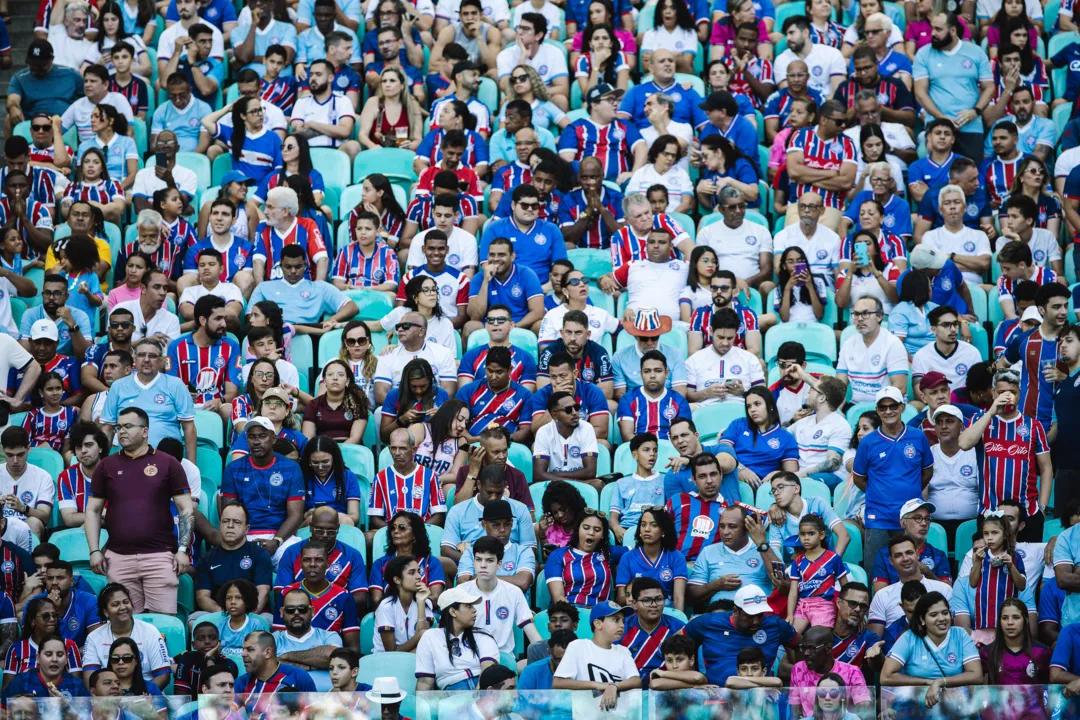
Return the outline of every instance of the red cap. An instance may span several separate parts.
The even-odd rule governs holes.
[[[940,372],[936,371],[931,371],[922,376],[919,383],[919,388],[922,390],[927,390],[944,383],[948,383],[948,380],[946,376]]]

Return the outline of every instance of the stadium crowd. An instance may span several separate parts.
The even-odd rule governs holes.
[[[41,0],[25,62],[9,83],[0,187],[0,535],[0,647],[3,707],[11,713],[40,697],[129,697],[122,713],[164,716],[167,695],[222,695],[220,713],[302,712],[292,693],[329,693],[348,708],[370,701],[391,720],[414,691],[493,689],[593,691],[592,709],[627,710],[642,689],[700,691],[714,700],[785,687],[792,717],[870,718],[884,693],[919,688],[890,711],[916,718],[938,705],[958,714],[973,687],[1061,685],[1067,702],[1080,694],[1080,443],[1080,284],[1080,3],[1031,0],[904,1],[758,0],[298,0]],[[1043,692],[1031,687],[982,717],[1049,717]],[[0,66],[12,66],[7,2],[0,0]]]

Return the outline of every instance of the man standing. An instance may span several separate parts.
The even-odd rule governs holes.
[[[1036,293],[1035,304],[1042,316],[1042,323],[1035,329],[1015,336],[1007,348],[1004,357],[1009,364],[1021,363],[1019,393],[1013,402],[1025,417],[1037,419],[1045,432],[1049,428],[1052,414],[1054,385],[1064,379],[1058,367],[1057,354],[1058,338],[1068,318],[1070,292],[1058,283],[1052,283],[1040,287]]]
[[[119,413],[117,429],[121,451],[102,460],[95,471],[91,484],[85,519],[85,532],[90,552],[91,567],[98,575],[107,575],[110,582],[122,582],[128,589],[134,612],[153,612],[176,615],[178,576],[189,568],[194,525],[194,508],[186,475],[180,463],[168,455],[157,451],[149,443],[149,417],[141,407],[129,407]],[[101,551],[102,513],[107,503],[109,507],[109,542],[107,554]],[[169,500],[176,506],[178,516],[174,519]]]
[[[982,360],[980,352],[971,344],[958,338],[962,320],[956,310],[948,305],[939,305],[928,313],[927,318],[934,336],[934,342],[921,347],[913,357],[911,370],[913,386],[924,390],[920,381],[931,373],[942,375],[951,387],[964,388],[968,369]]]
[[[194,317],[196,329],[170,343],[165,364],[167,373],[181,379],[190,391],[195,408],[213,412],[219,411],[223,404],[231,404],[238,392],[235,383],[235,374],[239,372],[242,362],[242,354],[236,341],[226,337],[226,321],[225,300],[208,294],[196,302]]]
[[[745,585],[737,591],[734,598],[734,608],[730,611],[710,612],[694,617],[685,628],[685,633],[701,647],[706,663],[706,675],[710,684],[724,686],[728,677],[737,675],[737,658],[741,649],[749,647],[760,647],[767,657],[775,657],[781,645],[789,649],[799,646],[799,636],[793,627],[771,611],[765,591],[755,585]]]
[[[293,536],[302,521],[305,495],[303,475],[297,463],[274,452],[275,432],[273,423],[265,417],[252,417],[244,427],[249,453],[225,465],[219,500],[220,511],[231,500],[237,500],[249,510],[250,522],[249,537],[253,537],[274,559],[275,563],[279,560],[283,544]]]
[[[723,510],[719,518],[720,542],[705,547],[695,562],[687,583],[687,605],[707,606],[719,600],[732,600],[741,587],[753,585],[766,588],[775,585],[783,592],[787,593],[787,583],[783,573],[776,573],[774,563],[782,562],[782,557],[766,539],[766,530],[758,518],[751,516],[742,506],[734,505]],[[635,590],[640,579],[634,581]]]
[[[938,510],[933,503],[918,497],[906,501],[900,511],[900,524],[905,536],[913,541],[915,545],[921,574],[923,578],[943,582],[952,586],[952,579],[948,556],[940,549],[927,543],[927,536],[932,520],[932,514]],[[890,559],[887,547],[881,549],[873,560],[872,571],[873,591],[878,592],[888,585],[898,581],[899,577]]]
[[[693,354],[687,361],[687,398],[691,403],[714,404],[722,402],[741,403],[746,390],[753,386],[764,384],[764,375],[760,358],[735,345],[741,322],[734,310],[725,309],[715,312],[710,321],[712,345]]]
[[[809,20],[803,14],[787,18],[783,24],[782,30],[789,47],[775,59],[774,66],[774,77],[781,78],[779,86],[782,90],[786,86],[788,66],[797,60],[803,62],[809,70],[809,87],[827,98],[832,96],[846,76],[847,64],[839,50],[826,44],[813,43]]]
[[[903,498],[919,498],[933,476],[933,458],[925,434],[903,424],[904,399],[900,389],[890,386],[878,391],[875,396],[876,409],[881,419],[881,426],[860,441],[852,470],[852,479],[856,486],[866,493],[866,513],[864,543],[864,558],[876,558],[880,549],[887,544],[889,538],[901,534],[900,513]]]
[[[570,162],[579,162],[588,157],[599,157],[604,168],[604,179],[612,180],[619,184],[626,182],[635,172],[647,163],[647,146],[634,123],[616,118],[616,109],[624,92],[606,83],[600,83],[588,90],[585,101],[588,117],[576,120],[566,127],[560,135],[557,147],[562,158]]]
[[[608,601],[596,604],[590,611],[590,623],[593,633],[591,639],[580,639],[570,643],[554,675],[553,690],[589,690],[599,694],[599,708],[604,711],[615,710],[620,704],[620,696],[627,691],[639,689],[642,683],[638,668],[629,650],[619,643],[626,631],[626,620],[634,614],[634,610]],[[623,710],[629,710],[628,705],[638,699],[636,694],[623,704]],[[577,693],[574,699],[583,698],[584,693]]]
[[[249,527],[249,513],[243,504],[231,500],[221,509],[219,523],[221,542],[201,555],[195,567],[195,600],[199,611],[210,613],[223,611],[216,601],[218,588],[229,580],[239,578],[250,582],[257,588],[259,600],[258,607],[248,612],[260,613],[269,611],[269,596],[273,581],[271,557],[261,545],[247,538]]]
[[[506,238],[511,241],[517,262],[533,271],[542,284],[548,284],[551,264],[557,260],[566,258],[566,244],[558,227],[554,222],[538,219],[540,200],[539,192],[532,185],[521,184],[512,191],[512,216],[492,223],[483,233],[479,250],[479,260],[487,261],[490,244],[497,238]]]
[[[131,408],[139,408],[153,419],[149,429],[150,444],[155,447],[162,437],[172,437],[185,442],[187,459],[196,462],[197,435],[194,422],[195,410],[189,388],[178,378],[160,372],[162,354],[161,347],[154,340],[142,339],[135,346],[136,373],[115,381],[108,391],[101,417],[102,429],[111,440],[120,414]]]
[[[848,339],[840,348],[836,377],[851,387],[851,403],[875,401],[882,390],[895,388],[898,402],[902,402],[907,383],[908,365],[907,354],[902,341],[881,325],[885,309],[880,300],[872,296],[859,298],[853,305],[851,314],[858,334]]]
[[[984,456],[980,489],[980,513],[996,510],[1003,500],[1010,499],[1020,503],[1027,515],[1026,525],[1017,540],[1036,543],[1042,540],[1045,517],[1043,511],[1049,504],[1053,486],[1053,471],[1049,446],[1042,424],[1030,415],[1020,413],[1018,400],[1020,380],[1012,370],[1001,370],[994,377],[994,400],[989,410],[975,418],[960,436],[959,445],[962,451],[982,446]]]
[[[931,18],[932,36],[930,45],[924,46],[917,52],[913,65],[914,92],[919,104],[929,117],[951,120],[958,129],[956,136],[956,147],[959,153],[977,162],[983,158],[983,125],[981,116],[989,105],[994,92],[993,74],[986,53],[974,43],[960,39],[961,27],[957,15],[952,13],[938,13]]]

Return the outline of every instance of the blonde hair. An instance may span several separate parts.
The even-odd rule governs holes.
[[[955,184],[947,184],[938,191],[938,206],[940,207],[946,197],[950,194],[959,194],[966,203],[966,195],[963,189],[959,186]]]
[[[521,70],[527,73],[530,79],[530,87],[535,99],[541,101],[545,101],[549,100],[549,95],[543,80],[537,70],[529,65],[519,64],[511,70],[511,75],[514,71]],[[515,100],[519,98],[511,82],[507,100]]]

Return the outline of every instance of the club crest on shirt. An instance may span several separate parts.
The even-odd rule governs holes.
[[[775,450],[780,447],[780,441],[776,438],[772,438],[767,441],[768,446],[772,449]]]
[[[11,573],[14,569],[14,563],[11,561],[4,561],[0,566],[0,571],[3,571],[5,573]]]
[[[813,439],[818,439],[822,436],[823,432],[822,430],[817,430],[814,434],[812,438]]]
[[[586,368],[581,371],[582,378],[587,381],[591,382],[594,377],[594,371],[590,368]]]
[[[871,357],[871,364],[875,366],[879,365],[881,361],[881,356],[879,355],[875,355]]]
[[[731,369],[732,374],[737,375],[741,374],[742,371],[741,366],[737,365],[733,365]]]
[[[757,558],[749,558],[747,561],[747,566],[751,568],[757,568],[761,561]]]
[[[959,471],[962,476],[966,477],[970,477],[974,475],[975,471],[974,467],[970,465],[963,465]]]
[[[79,627],[79,621],[77,617],[72,617],[67,621],[67,625],[69,629],[73,632],[77,631]]]
[[[755,643],[760,645],[765,643],[768,638],[767,633],[763,630],[757,630],[752,637]]]
[[[1029,436],[1030,432],[1026,426],[1021,424],[1016,428],[1016,433],[1020,438],[1025,439]]]
[[[750,246],[755,246],[758,242],[757,237],[753,235],[749,235],[744,238],[745,243]]]
[[[916,451],[913,445],[907,444],[904,448],[903,453],[906,458],[911,459],[915,457]]]
[[[144,475],[149,477],[153,477],[157,475],[158,469],[156,465],[150,465],[146,466],[144,470]]]
[[[162,394],[158,394],[154,396],[154,401],[156,404],[163,405],[167,402],[166,396]]]
[[[957,375],[962,377],[966,375],[969,367],[965,364],[961,363],[955,366],[955,371]]]
[[[252,566],[252,561],[250,557],[245,557],[240,560],[239,565],[241,569],[246,570],[250,569]]]
[[[282,485],[284,480],[283,476],[280,473],[276,472],[269,477],[269,484],[274,487],[278,487]]]
[[[348,78],[344,76],[340,76],[335,79],[335,83],[339,88],[344,89],[348,86]]]
[[[457,266],[460,262],[461,257],[457,254],[450,254],[447,259],[449,264],[452,266]]]
[[[501,409],[508,412],[512,410],[516,403],[513,398],[509,398],[502,403]]]
[[[677,413],[677,409],[673,406],[669,406],[663,413],[665,417],[669,420],[673,419]]]
[[[953,653],[949,653],[946,657],[947,662],[951,664],[957,662],[957,656]]]
[[[337,619],[338,615],[338,611],[333,605],[325,607],[324,613],[327,619],[331,621]]]
[[[1036,668],[1033,662],[1029,662],[1025,670],[1028,677],[1035,678]]]
[[[20,499],[28,506],[33,499],[33,494],[28,491],[21,493]]]
[[[501,620],[506,620],[509,616],[509,610],[506,606],[501,606],[496,609],[496,617]]]
[[[327,575],[340,575],[343,569],[340,563],[335,562],[327,568]]]
[[[827,259],[828,255],[828,251],[824,249],[820,249],[816,252],[816,256],[818,260],[823,260]]]

